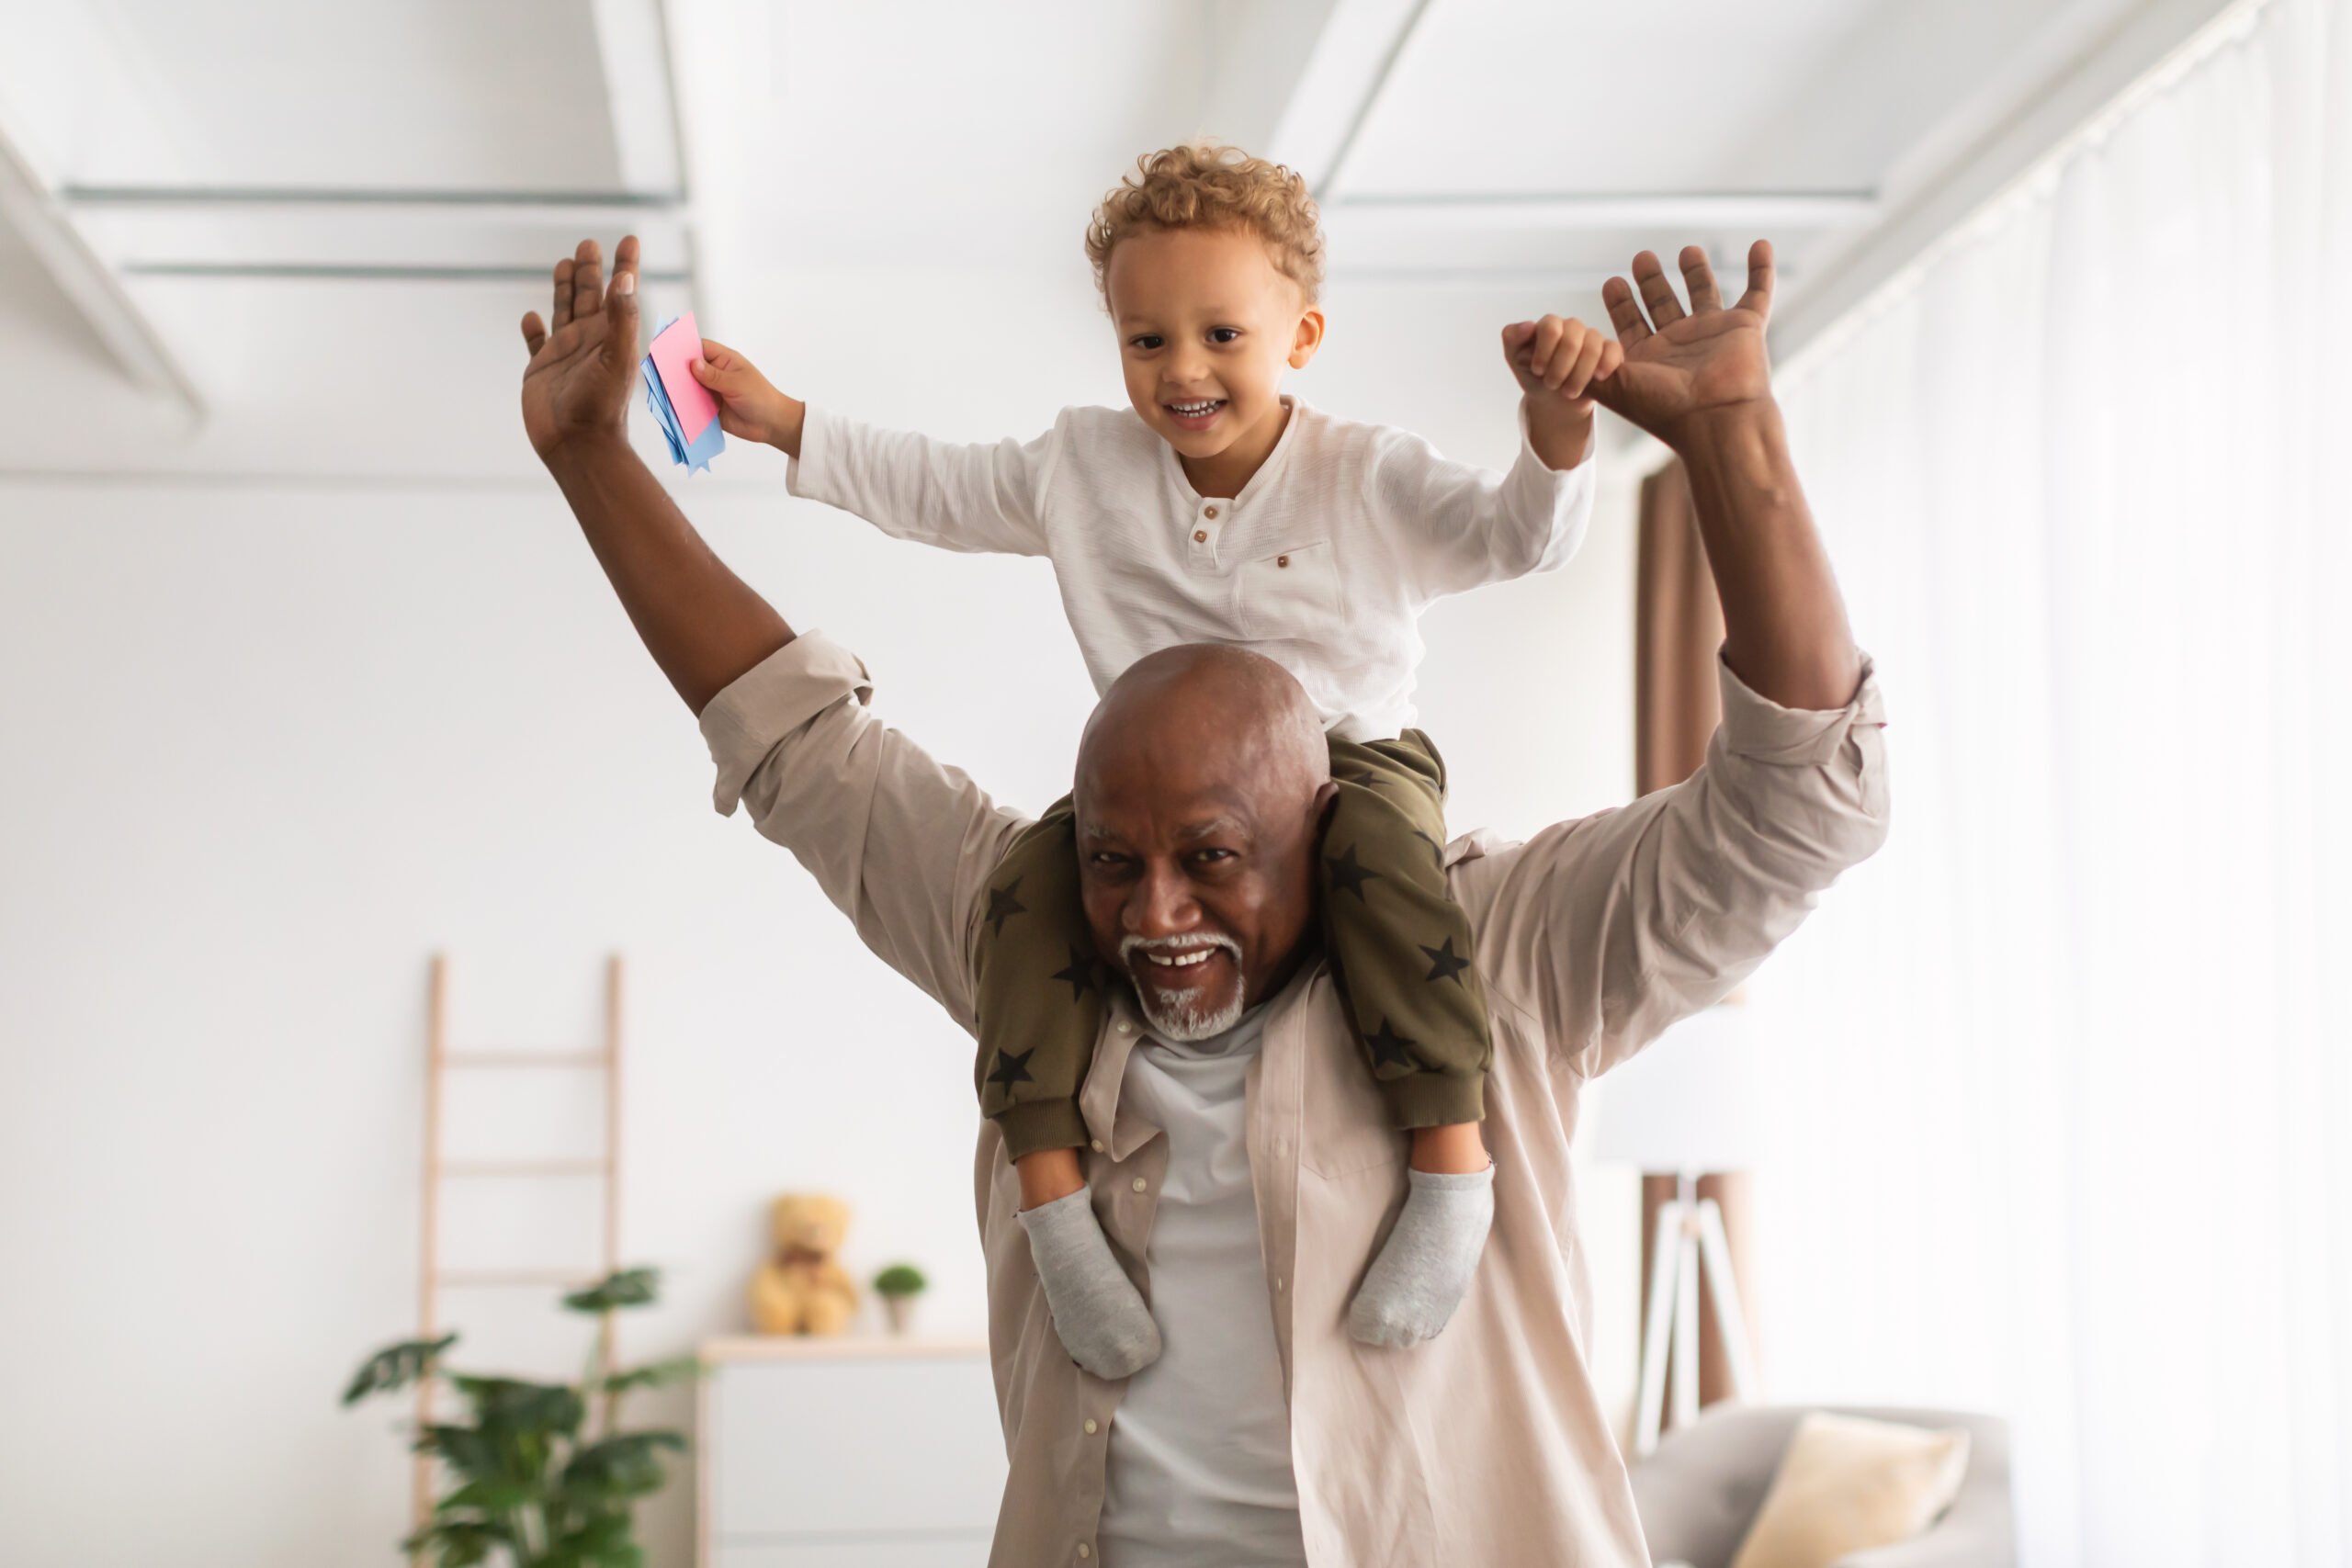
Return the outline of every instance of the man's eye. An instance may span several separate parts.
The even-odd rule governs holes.
[[[1221,327],[1211,330],[1208,335],[1213,344],[1225,344],[1237,341],[1242,334],[1240,330],[1228,327]]]
[[[1162,346],[1163,340],[1159,334],[1142,334],[1130,340],[1130,346],[1139,350],[1151,351]]]
[[[1204,863],[1220,863],[1234,859],[1233,852],[1227,850],[1212,848],[1196,852],[1195,859]]]

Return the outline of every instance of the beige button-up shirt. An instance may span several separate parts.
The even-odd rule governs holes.
[[[1838,711],[1789,711],[1721,671],[1724,716],[1701,771],[1684,784],[1510,844],[1473,833],[1448,848],[1450,887],[1474,926],[1495,1042],[1484,1129],[1496,1166],[1494,1226],[1472,1286],[1443,1335],[1410,1351],[1363,1347],[1345,1332],[1346,1304],[1406,1193],[1407,1139],[1388,1126],[1325,968],[1312,964],[1272,1003],[1247,1089],[1248,1145],[1308,1559],[1326,1568],[1410,1568],[1453,1561],[1501,1568],[1644,1564],[1648,1561],[1624,1466],[1588,1371],[1588,1269],[1577,1228],[1569,1149],[1586,1082],[1736,986],[1803,918],[1819,892],[1883,841],[1887,811],[1880,697],[1868,666],[1851,703]],[[1025,820],[882,722],[861,662],[814,633],[787,645],[728,687],[703,713],[720,812],[744,803],[762,834],[789,848],[885,961],[974,1028],[973,942],[989,874]],[[1017,1215],[1018,1185],[992,1125],[980,1122],[974,1170],[996,1384],[1011,1466],[989,1562],[996,1568],[1094,1567],[1107,1443],[1124,1388],[1078,1370],[1056,1337]],[[1148,1255],[1167,1141],[1122,1104],[1120,1088],[1139,1026],[1131,1003],[1110,1008],[1080,1103],[1092,1140],[1088,1179],[1104,1229],[1148,1297]]]

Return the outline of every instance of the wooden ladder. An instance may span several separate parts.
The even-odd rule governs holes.
[[[431,961],[428,995],[427,1077],[424,1112],[418,1339],[434,1340],[442,1331],[442,1289],[584,1287],[619,1269],[623,960],[616,953],[606,959],[603,1049],[584,1052],[515,1051],[452,1053],[449,1048],[447,956],[436,953]],[[443,1184],[449,1179],[576,1179],[598,1176],[603,1190],[602,1268],[594,1274],[551,1269],[448,1269],[441,1266],[439,1224]],[[599,1072],[605,1079],[605,1148],[600,1156],[586,1159],[448,1162],[442,1156],[442,1120],[447,1074],[478,1068],[524,1068]],[[413,1513],[417,1529],[431,1521],[434,1504],[432,1456],[419,1453],[414,1460]],[[416,1416],[420,1430],[432,1421],[435,1380],[419,1382]],[[609,1377],[617,1366],[614,1335],[600,1336],[601,1371]]]

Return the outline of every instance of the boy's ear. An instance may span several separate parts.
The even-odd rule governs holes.
[[[1293,348],[1286,361],[1290,367],[1295,369],[1303,368],[1311,361],[1322,340],[1325,329],[1325,319],[1318,310],[1310,308],[1302,314],[1295,332]]]

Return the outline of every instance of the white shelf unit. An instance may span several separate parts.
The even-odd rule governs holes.
[[[700,1347],[709,1372],[701,1384],[697,1416],[697,1563],[705,1568],[969,1568],[986,1560],[1007,1470],[987,1347],[978,1341],[778,1337],[718,1338]]]

